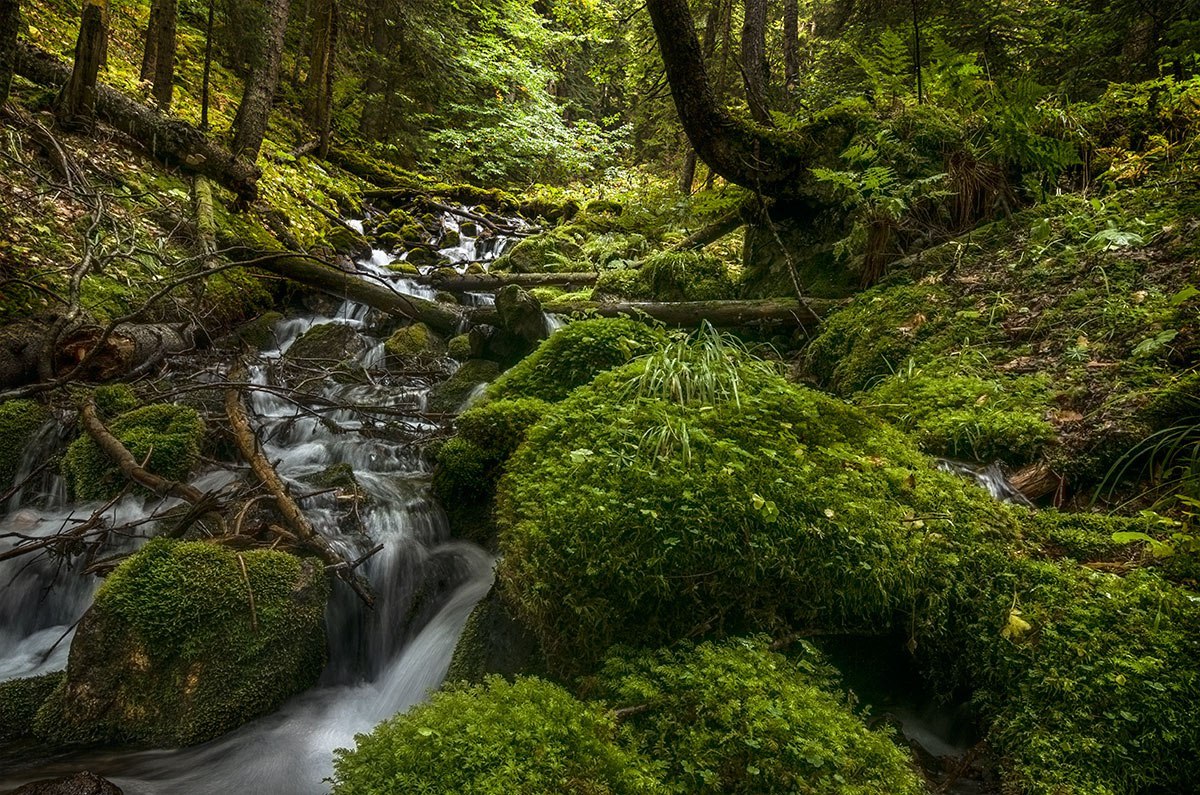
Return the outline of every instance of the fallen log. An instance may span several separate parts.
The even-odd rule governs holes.
[[[428,284],[449,292],[470,292],[498,290],[507,285],[512,284],[524,287],[551,286],[563,287],[569,289],[587,287],[595,284],[600,274],[593,272],[535,273],[470,273],[451,275],[443,270],[436,270],[432,274],[407,277],[420,284]]]
[[[64,333],[55,345],[54,360],[54,372],[63,373],[83,362],[83,366],[74,373],[75,378],[96,382],[107,381],[149,369],[164,360],[168,356],[192,349],[194,342],[190,329],[181,329],[165,324],[140,324],[126,323],[118,326],[105,337],[103,327],[91,324],[81,325]]]
[[[262,172],[253,164],[234,158],[230,151],[224,148],[187,122],[165,116],[108,86],[97,86],[95,110],[98,116],[139,143],[150,155],[164,164],[207,176],[227,186],[244,202],[253,201],[257,195],[256,183]],[[41,86],[58,90],[71,76],[71,66],[56,56],[27,42],[19,42],[15,73]]]
[[[584,301],[548,302],[541,307],[547,314],[560,315],[579,314],[606,317],[628,316],[634,319],[649,318],[671,326],[695,327],[705,320],[717,327],[731,327],[757,325],[787,325],[808,327],[817,325],[825,315],[839,303],[835,300],[815,299],[802,302],[787,297],[755,300],[703,301],[664,303],[652,302],[607,303]],[[471,313],[472,320],[479,322],[485,315],[481,312]]]
[[[1029,500],[1034,501],[1059,492],[1063,487],[1063,478],[1052,470],[1049,464],[1043,461],[1028,465],[1019,470],[1009,478],[1009,483]]]
[[[369,582],[356,571],[355,563],[348,561],[332,547],[329,541],[315,530],[288,492],[285,485],[261,450],[238,388],[230,387],[225,392],[225,407],[236,445],[255,476],[273,497],[277,509],[290,530],[304,547],[325,561],[327,568],[348,584],[367,606],[373,606],[374,598]],[[229,376],[230,381],[245,380],[246,373],[238,367]]]

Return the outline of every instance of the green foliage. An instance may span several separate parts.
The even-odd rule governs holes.
[[[918,581],[948,522],[968,533],[989,519],[1006,528],[1000,509],[982,492],[934,468],[902,435],[841,402],[789,384],[762,365],[734,355],[714,377],[661,378],[653,356],[602,376],[569,396],[533,428],[508,465],[496,497],[502,559],[498,573],[506,595],[541,640],[552,665],[568,669],[587,667],[613,642],[652,646],[705,632],[815,625],[825,629],[882,631],[915,596]]]
[[[239,553],[216,544],[155,539],[123,563],[105,581],[72,644],[66,679],[39,711],[35,727],[39,736],[58,742],[133,741],[165,745],[188,744],[210,739],[252,718],[276,709],[286,698],[314,684],[325,662],[324,612],[328,586],[321,567],[281,552],[256,550]]]
[[[575,236],[565,229],[558,228],[524,239],[497,260],[492,266],[493,270],[520,273],[537,273],[547,271],[563,271],[568,272],[581,269],[580,262],[583,256],[583,250]]]
[[[402,328],[393,333],[384,344],[385,351],[391,358],[403,360],[434,358],[445,353],[445,343],[432,332],[426,324],[418,322]]]
[[[663,332],[640,322],[620,318],[585,320],[571,323],[551,336],[529,355],[494,382],[486,393],[489,400],[511,397],[533,397],[550,402],[561,400],[574,388],[590,382],[598,373],[620,365],[653,349],[665,339]]]
[[[1047,420],[1050,394],[1045,379],[1030,376],[989,379],[930,369],[914,368],[886,378],[862,396],[861,402],[875,413],[911,433],[923,450],[932,454],[987,463],[1000,460],[1012,465],[1021,465],[1036,459],[1042,449],[1054,436],[1054,429]]]
[[[737,285],[734,276],[721,258],[702,252],[684,252],[664,251],[647,256],[639,268],[610,270],[603,273],[597,285],[597,290],[625,298],[665,301],[692,301],[726,299],[737,296]]]
[[[11,400],[0,403],[0,463],[0,490],[7,490],[16,476],[27,445],[33,436],[50,416],[46,408],[31,400]]]
[[[496,676],[475,687],[452,687],[434,694],[430,700],[379,725],[372,733],[358,736],[356,749],[336,751],[333,795],[389,795],[396,792],[419,793],[455,792],[464,795],[624,795],[665,792],[651,763],[618,744],[616,722],[599,707],[582,703],[557,685],[532,678],[521,678],[510,684]]]
[[[205,431],[204,423],[195,409],[177,404],[152,404],[123,413],[108,425],[109,430],[146,469],[169,480],[184,481],[199,463],[201,442]],[[62,469],[76,497],[82,500],[104,500],[116,495],[127,483],[116,465],[99,447],[91,437],[84,434],[71,443],[63,460]]]
[[[430,393],[427,403],[427,410],[431,412],[449,413],[458,412],[475,389],[496,378],[500,372],[500,367],[495,362],[481,359],[468,359],[457,369],[451,377],[436,384]]]
[[[911,760],[885,732],[869,732],[844,698],[833,693],[834,673],[811,646],[803,644],[794,660],[766,650],[763,641],[736,640],[639,654],[627,653],[609,656],[600,675],[601,693],[613,704],[631,707],[649,707],[627,720],[640,750],[649,757],[667,762],[665,777],[674,792],[718,795],[724,793],[811,793],[815,795],[874,795],[882,792],[910,795],[926,792]]]

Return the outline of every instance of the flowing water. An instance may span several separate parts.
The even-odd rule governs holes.
[[[325,793],[335,747],[353,747],[354,735],[424,699],[443,680],[466,617],[491,586],[493,558],[479,547],[451,538],[444,512],[429,493],[429,468],[420,441],[437,428],[421,416],[429,386],[428,378],[384,374],[382,342],[368,334],[369,310],[348,301],[329,315],[284,319],[275,326],[276,344],[250,362],[251,403],[266,455],[296,495],[314,491],[304,480],[336,464],[349,464],[367,499],[357,518],[369,541],[347,530],[347,513],[332,494],[302,500],[306,515],[318,530],[344,547],[347,557],[355,558],[376,542],[384,545],[361,569],[376,591],[376,608],[368,612],[346,588],[338,584],[327,610],[330,661],[319,685],[287,702],[281,709],[209,743],[188,749],[155,751],[99,750],[47,757],[47,750],[27,745],[0,753],[0,792],[26,781],[89,769],[112,780],[130,794]],[[74,625],[91,602],[99,580],[63,569],[49,561],[16,559],[0,564],[0,681],[63,669]],[[303,388],[310,398],[296,401],[270,389],[286,370],[286,351],[309,327],[325,323],[347,324],[359,333],[364,344],[356,362],[363,372],[379,374],[363,383],[340,384],[329,378],[310,378]],[[48,535],[88,519],[102,505],[69,503],[62,481],[51,473],[13,497],[0,518],[0,551],[27,537]],[[168,510],[174,501],[128,495],[103,511],[107,526],[123,525]],[[470,261],[490,260],[501,254],[510,240],[498,237],[483,240],[462,236],[458,245],[441,251],[461,271]],[[361,271],[409,294],[432,297],[433,291],[387,269],[396,257],[377,250],[358,263]],[[63,423],[51,422],[31,445],[21,478],[63,446]],[[230,489],[241,477],[233,468],[212,468],[192,481],[202,491]],[[133,550],[144,538],[109,538],[111,551]],[[448,213],[442,221],[446,231],[460,231],[456,218]]]

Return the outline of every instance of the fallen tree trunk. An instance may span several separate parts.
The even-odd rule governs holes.
[[[408,277],[420,284],[428,284],[449,292],[468,292],[497,290],[511,283],[522,287],[555,286],[571,289],[594,285],[600,274],[593,272],[535,273],[485,273],[475,274],[469,273],[452,276],[442,271],[435,271],[428,275]]]
[[[691,327],[706,321],[717,327],[731,327],[751,325],[780,325],[815,326],[839,302],[817,298],[803,303],[789,297],[753,300],[703,301],[665,303],[655,302],[606,303],[582,301],[554,302],[543,304],[545,313],[560,315],[582,314],[606,317],[627,316],[632,318],[647,317],[672,326]]]
[[[240,389],[230,388],[225,391],[224,404],[236,445],[256,477],[273,497],[277,509],[291,531],[306,548],[325,561],[327,568],[348,584],[366,605],[373,606],[374,598],[369,582],[355,570],[354,566],[335,550],[327,539],[316,531],[287,491],[286,487],[261,450],[242,399]],[[229,377],[231,381],[243,380],[246,374],[236,367]]]
[[[85,360],[86,364],[75,374],[76,378],[89,381],[107,381],[153,367],[167,356],[190,350],[194,342],[189,329],[181,330],[166,324],[120,324],[105,338],[103,326],[89,324],[80,326],[63,334],[55,346],[54,373],[66,372]],[[99,350],[91,352],[99,344]]]
[[[1045,462],[1038,462],[1024,467],[1016,472],[1008,479],[1010,484],[1028,499],[1034,501],[1059,492],[1063,487],[1063,478],[1052,470],[1049,464]]]
[[[243,201],[252,201],[257,195],[256,183],[262,172],[252,164],[235,158],[229,151],[186,122],[165,116],[112,88],[100,85],[96,88],[95,107],[97,115],[138,142],[151,156],[169,166],[177,166],[193,173],[205,175],[226,185]],[[41,86],[57,89],[67,83],[72,71],[70,66],[57,57],[26,42],[20,42],[15,73]]]

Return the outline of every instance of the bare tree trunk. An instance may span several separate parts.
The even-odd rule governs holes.
[[[69,126],[92,121],[95,114],[97,76],[106,47],[108,0],[86,0],[83,8],[72,71],[70,77],[60,93],[56,103],[56,114],[61,124]]]
[[[741,47],[741,66],[747,101],[752,118],[760,124],[771,125],[771,120],[766,101],[766,92],[769,79],[769,65],[766,57],[765,44],[765,35],[767,19],[767,0],[745,0]]]
[[[169,109],[172,100],[176,43],[177,0],[152,0],[146,33],[143,60],[141,68],[141,80],[152,82],[154,97],[164,111]]]
[[[331,122],[333,76],[338,33],[338,10],[336,0],[319,0],[314,9],[311,58],[308,79],[306,105],[306,117],[319,136],[318,154],[322,159],[328,156]]]
[[[681,170],[679,185],[680,192],[686,195],[691,195],[695,176],[697,162],[697,156],[689,141],[683,166]]]
[[[231,149],[235,157],[252,163],[257,160],[265,134],[277,85],[289,10],[289,0],[265,0],[266,17],[262,34],[261,49],[247,79],[245,89],[234,123],[234,135]]]
[[[209,122],[208,117],[210,93],[210,85],[212,54],[214,19],[215,0],[209,0],[207,14],[202,84],[201,115],[200,129],[206,133],[209,129]]]
[[[784,0],[783,31],[783,52],[785,68],[785,87],[789,93],[796,88],[799,79],[800,65],[799,42],[799,0]]]
[[[20,23],[19,0],[0,0],[0,107],[7,101],[10,89],[16,61],[16,41]]]
[[[370,68],[363,86],[364,100],[363,110],[359,122],[359,133],[368,140],[378,140],[381,136],[382,103],[376,99],[384,93],[385,82],[380,68]],[[371,11],[368,19],[371,41],[371,56],[373,65],[378,67],[389,44],[389,37],[384,4],[377,3],[370,5]]]
[[[729,4],[724,0],[717,0],[710,5],[706,16],[702,44],[703,56],[706,62],[711,61],[715,52],[719,27],[723,18],[723,13]],[[692,193],[698,157],[689,140],[684,164],[680,176],[680,192],[688,196]]]

